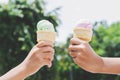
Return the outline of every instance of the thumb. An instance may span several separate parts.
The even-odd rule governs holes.
[[[47,64],[47,65],[49,69],[52,65],[52,64],[51,62]]]

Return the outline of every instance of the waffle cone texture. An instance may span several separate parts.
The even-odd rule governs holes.
[[[93,32],[92,31],[91,29],[85,28],[80,28],[76,27],[73,31],[74,31],[74,37],[81,39],[87,42],[90,42],[92,37]]]
[[[44,41],[51,41],[53,44],[55,42],[56,34],[56,32],[48,31],[37,31],[37,42]]]

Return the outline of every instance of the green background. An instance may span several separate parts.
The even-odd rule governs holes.
[[[25,58],[33,46],[37,43],[36,40],[36,25],[39,20],[46,19],[53,23],[55,27],[56,32],[57,32],[57,28],[58,26],[61,22],[59,18],[59,14],[58,12],[60,8],[56,8],[52,11],[45,13],[45,7],[47,2],[43,0],[35,0],[32,2],[30,4],[28,0],[10,0],[8,4],[0,4],[0,52],[0,75],[4,74],[8,71],[22,62]],[[68,49],[70,38],[72,38],[72,33],[68,38],[66,42],[67,43],[55,43],[55,58],[53,62],[53,66],[50,69],[45,66],[41,69],[35,74],[25,79],[26,80],[120,80],[120,79],[119,75],[101,74],[90,73],[86,71],[85,71],[76,65],[72,60],[68,53]],[[120,22],[115,22],[110,25],[107,24],[107,21],[101,21],[99,22],[95,22],[93,26],[94,26],[93,30],[94,34],[93,35],[92,40],[90,43],[93,48],[98,55],[108,57],[119,57],[120,55]]]

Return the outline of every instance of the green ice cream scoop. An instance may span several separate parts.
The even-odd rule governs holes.
[[[37,25],[37,30],[40,31],[50,31],[54,32],[55,31],[54,28],[53,24],[50,22],[46,20],[42,20],[38,22]]]

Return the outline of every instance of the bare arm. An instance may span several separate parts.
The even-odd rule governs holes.
[[[27,77],[25,76],[28,76],[28,72],[27,74],[25,65],[21,64],[11,70],[1,77],[0,76],[0,80],[23,80]]]
[[[42,67],[45,65],[48,65],[46,66],[51,67],[53,58],[54,58],[54,53],[53,44],[49,42],[45,42],[43,41],[39,43],[32,48],[28,55],[22,63],[16,67],[9,71],[7,73],[0,77],[0,80],[23,80],[27,77],[35,73]]]
[[[102,60],[103,58],[104,65],[103,70],[100,72],[102,73],[115,74],[120,74],[120,58],[107,58],[103,57]]]

